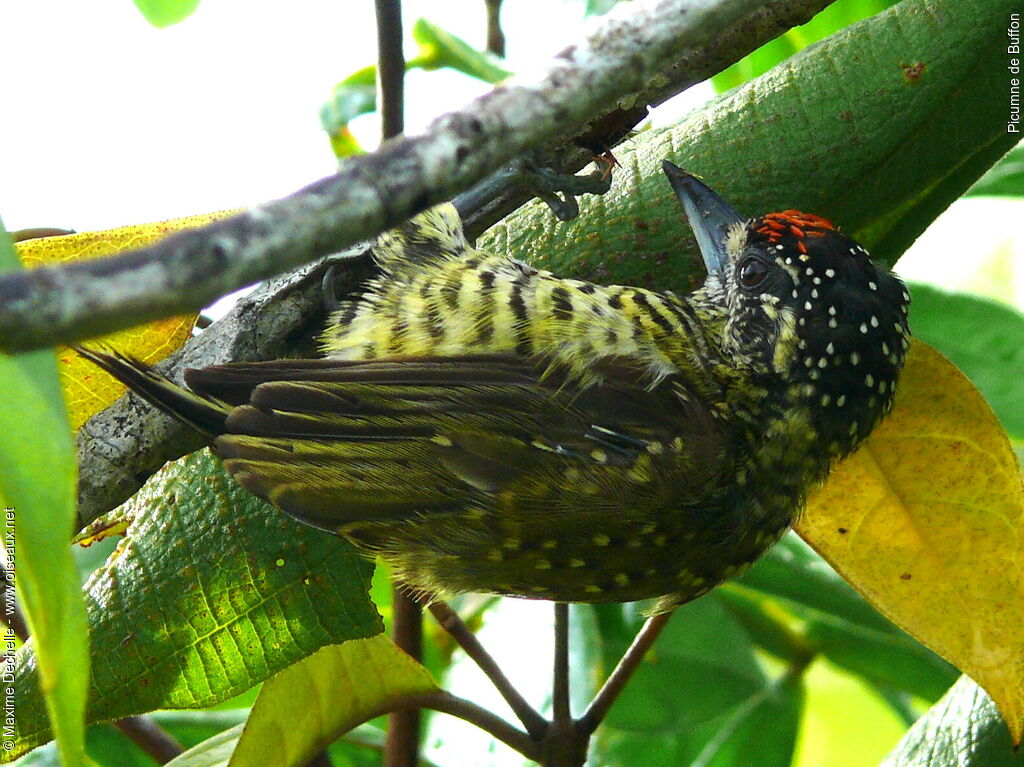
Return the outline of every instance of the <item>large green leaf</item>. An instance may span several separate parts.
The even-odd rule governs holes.
[[[851,26],[797,54],[769,72],[666,130],[645,132],[615,152],[620,162],[611,191],[601,198],[583,197],[578,221],[561,225],[539,204],[528,205],[483,235],[481,245],[488,250],[511,253],[562,274],[605,282],[619,282],[688,291],[702,278],[699,261],[678,255],[697,252],[692,240],[682,242],[679,207],[658,169],[663,157],[701,175],[740,210],[749,214],[794,207],[826,216],[850,232],[890,264],[929,223],[1011,147],[1017,138],[1005,132],[1005,54],[991,42],[1005,36],[1006,17],[1015,5],[1009,0],[905,0],[885,12]]]
[[[88,721],[100,721],[163,708],[208,707],[243,691],[325,645],[377,634],[383,627],[367,596],[371,565],[347,543],[329,534],[298,524],[244,491],[206,450],[164,467],[121,511],[132,518],[122,546],[86,585],[94,671],[89,697]],[[41,706],[35,655],[29,646],[17,656],[18,744],[13,756],[51,737]]]
[[[975,184],[968,191],[965,195],[974,196],[995,196],[1018,197],[1024,196],[1024,147],[1017,147],[1006,155],[1001,161],[994,166]]]
[[[913,726],[880,767],[1021,767],[1024,763],[1024,750],[1014,751],[1006,724],[991,699],[970,678],[963,676],[950,690],[947,695]]]
[[[875,14],[893,5],[896,0],[837,0],[805,24],[788,30],[777,38],[765,44],[711,79],[712,84],[718,92],[727,91],[767,72],[772,68],[810,44],[822,39],[855,22]]]
[[[938,699],[956,679],[957,673],[953,667],[883,617],[858,594],[826,563],[794,534],[790,534],[742,577],[725,585],[717,594],[759,643],[773,652],[784,653],[767,633],[779,624],[792,626],[794,619],[798,624],[800,653],[821,653],[835,664],[863,677],[874,685],[899,689],[930,701]],[[793,661],[793,654],[780,654],[785,660]]]
[[[713,595],[680,608],[612,709],[598,736],[602,763],[627,767],[637,764],[718,765],[756,748],[773,757],[765,765],[785,765],[791,757],[802,706],[798,670],[785,682],[769,679],[757,661],[749,635]],[[597,606],[606,669],[611,668],[637,629],[640,617],[632,606]]]
[[[73,444],[52,350],[44,350],[15,356],[0,355],[0,504],[3,508],[3,542],[33,637],[30,645],[39,657],[39,672],[45,695],[40,697],[40,717],[51,722],[65,766],[74,767],[82,763],[84,743],[83,717],[89,672],[85,610],[79,587],[77,569],[67,544],[74,520],[77,473]],[[0,223],[0,271],[22,268]],[[14,632],[4,627],[4,643],[7,650],[14,649]],[[10,741],[6,730],[3,739],[5,749]],[[18,676],[18,692],[25,685]],[[4,674],[11,670],[5,662]]]

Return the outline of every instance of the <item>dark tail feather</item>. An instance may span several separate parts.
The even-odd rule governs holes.
[[[75,346],[74,351],[118,379],[130,389],[164,412],[176,418],[204,435],[211,441],[224,432],[226,419],[230,411],[230,406],[215,399],[203,397],[176,384],[141,361],[112,350],[100,351],[94,348]]]

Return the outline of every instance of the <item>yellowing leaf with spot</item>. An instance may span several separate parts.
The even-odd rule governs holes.
[[[814,494],[796,530],[884,615],[975,679],[994,699],[1007,722],[1015,743],[1019,743],[1024,725],[1024,486],[1017,461],[1002,426],[973,384],[943,356],[922,342],[912,343],[892,414],[878,427],[862,448],[834,469],[827,483]]]
[[[16,244],[16,252],[26,266],[30,268],[104,256],[149,245],[172,233],[201,226],[233,214],[239,211],[226,211],[104,230],[25,240]],[[124,393],[126,387],[114,378],[81,359],[66,347],[58,347],[59,371],[67,402],[70,426],[75,430],[95,413],[111,404]],[[151,364],[158,362],[180,347],[189,336],[195,320],[194,315],[167,318],[95,339]]]
[[[307,764],[321,750],[353,727],[392,709],[398,699],[439,690],[428,671],[395,645],[386,635],[378,636],[327,646],[276,675],[264,683],[230,762],[230,767],[261,767],[267,763],[267,754],[274,754],[273,762],[280,767],[300,767]]]

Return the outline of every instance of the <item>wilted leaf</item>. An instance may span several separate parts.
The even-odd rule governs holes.
[[[29,268],[108,256],[118,252],[146,246],[178,231],[198,227],[228,216],[239,211],[225,211],[105,230],[26,240],[16,245],[16,252],[24,264]],[[71,426],[73,430],[124,394],[124,385],[64,347],[59,347],[58,354],[61,382],[65,392]],[[189,336],[195,316],[180,316],[159,320],[102,337],[97,340],[151,364],[158,362],[180,347]]]
[[[436,691],[438,687],[429,672],[400,649],[386,636],[380,636],[328,646],[271,678],[263,686],[230,763],[231,767],[264,767],[267,753],[275,753],[275,763],[281,767],[300,767],[333,741],[359,724],[389,710],[395,700],[412,694]]]
[[[1019,740],[1024,724],[1024,583],[1020,552],[1024,515],[1024,489],[1017,461],[1003,430],[977,390],[951,363],[921,341],[912,343],[893,413],[878,427],[863,448],[834,469],[828,482],[810,499],[807,511],[796,527],[800,534],[887,617],[978,681],[1000,706],[1015,740]]]

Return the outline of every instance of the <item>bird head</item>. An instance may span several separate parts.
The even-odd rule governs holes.
[[[765,390],[783,391],[786,400],[803,404],[816,413],[815,424],[842,454],[855,447],[889,408],[909,343],[907,316],[910,296],[900,279],[872,261],[866,249],[821,217],[790,210],[745,219],[701,181],[666,161],[663,167],[687,214],[708,271],[704,292],[724,308],[721,347],[734,364],[746,367]]]

